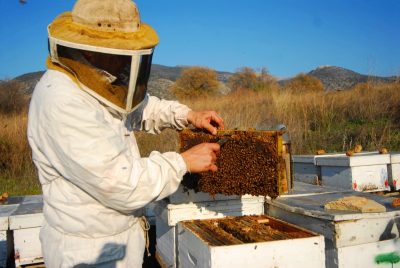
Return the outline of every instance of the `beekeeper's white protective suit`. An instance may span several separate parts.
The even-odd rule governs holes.
[[[42,244],[47,249],[45,257],[47,267],[72,267],[79,264],[89,264],[122,258],[133,267],[135,262],[140,266],[142,262],[144,243],[144,234],[137,217],[129,214],[150,202],[168,196],[176,190],[186,170],[186,166],[181,156],[173,152],[163,153],[154,152],[147,158],[141,158],[133,133],[126,128],[123,121],[114,118],[107,109],[91,96],[84,92],[66,75],[50,69],[42,78],[35,89],[30,106],[28,133],[29,141],[33,151],[33,159],[38,169],[43,191],[45,224],[41,237]],[[171,101],[162,101],[154,97],[150,97],[143,113],[143,125],[147,131],[155,132],[167,126],[182,128],[186,123],[187,107]]]
[[[141,158],[132,130],[138,129],[157,134],[166,127],[181,129],[187,125],[188,107],[173,101],[165,101],[145,94],[150,70],[153,47],[158,43],[158,37],[150,26],[141,24],[136,7],[130,0],[78,0],[72,13],[64,13],[49,25],[49,38],[50,56],[47,71],[36,86],[31,100],[28,125],[28,139],[33,152],[33,160],[38,169],[39,178],[42,185],[44,204],[43,212],[45,221],[40,236],[46,267],[60,267],[141,267],[145,244],[145,233],[140,209],[150,202],[164,198],[176,190],[187,168],[185,161],[180,154],[173,152],[164,153],[154,152],[147,158]]]

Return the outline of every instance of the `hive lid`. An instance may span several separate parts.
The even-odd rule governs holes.
[[[295,182],[294,187],[289,194],[281,196],[274,200],[267,200],[270,206],[277,207],[286,211],[294,213],[331,221],[341,221],[363,219],[378,219],[388,217],[400,216],[400,208],[394,208],[390,205],[394,198],[390,197],[375,195],[368,193],[338,190],[334,191],[326,187],[307,185],[307,191],[304,193],[304,187],[301,186],[305,183]],[[332,201],[348,196],[355,196],[353,195],[370,199],[382,205],[386,208],[386,212],[372,213],[366,213],[346,211],[330,210],[325,210],[324,205]],[[326,191],[321,193],[321,189],[326,189]],[[298,187],[301,191],[297,192]]]
[[[9,217],[9,226],[10,230],[38,227],[42,226],[43,220],[43,212],[42,214],[43,206],[43,201],[42,196],[27,196],[23,198],[23,200],[18,206],[18,207]]]
[[[18,204],[14,204],[12,205],[0,205],[0,231],[3,231],[8,230],[9,224],[9,216],[18,208]]]
[[[22,229],[40,227],[43,225],[44,218],[43,217],[43,213],[38,211],[42,209],[40,208],[39,208],[37,204],[31,204],[28,206],[32,206],[35,208],[29,208],[34,210],[30,212],[25,214],[26,213],[21,213],[21,211],[17,211],[17,213],[10,215],[9,220],[9,229],[11,230]]]
[[[391,153],[390,158],[391,158],[391,162],[392,164],[399,163],[400,163],[400,152],[395,152],[397,153]]]
[[[355,166],[364,166],[373,165],[390,164],[390,154],[368,153],[362,153],[351,156],[341,155],[336,155],[321,157],[316,158],[316,165],[321,166],[346,166],[350,167]]]
[[[331,154],[317,155],[296,155],[292,156],[294,162],[297,163],[311,163],[316,165],[316,162],[318,158],[331,157],[341,156],[345,156],[345,154],[343,153],[329,153]]]
[[[314,164],[314,162],[315,156],[313,155],[293,155],[292,158],[294,163],[307,163]]]
[[[15,219],[18,218],[17,222],[22,219],[23,223],[18,225],[31,227],[32,225],[39,226],[37,222],[30,220],[33,218],[34,220],[39,217],[41,225],[43,200],[42,195],[29,195],[27,196],[10,196],[7,201],[0,205],[0,230],[5,230],[12,229],[16,226],[12,223],[15,223]]]

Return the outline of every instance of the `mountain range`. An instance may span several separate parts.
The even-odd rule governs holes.
[[[384,77],[364,75],[341,67],[331,66],[321,66],[307,73],[309,75],[319,79],[322,83],[326,91],[339,90],[344,90],[352,88],[356,84],[369,81],[377,83],[387,83],[397,81],[400,77],[396,76]],[[189,66],[177,66],[173,67],[156,64],[153,64],[149,84],[148,86],[150,94],[167,99],[173,99],[175,98],[169,88],[180,76],[183,70]],[[31,94],[37,82],[38,82],[44,71],[39,71],[21,75],[12,79],[23,84],[24,93]],[[217,71],[218,80],[225,85],[224,89],[225,93],[230,91],[226,84],[233,73]],[[283,85],[294,78],[280,79],[278,82]]]
[[[395,76],[389,77],[383,77],[367,75],[360,74],[356,72],[344,68],[333,66],[323,66],[309,72],[308,74],[320,80],[324,86],[325,90],[344,90],[349,89],[359,83],[371,82],[376,83],[387,83],[394,82],[400,78]]]

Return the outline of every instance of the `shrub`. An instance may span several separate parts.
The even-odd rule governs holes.
[[[12,154],[11,145],[8,141],[4,139],[0,139],[0,170],[6,170],[10,168],[11,167],[11,163],[10,161]]]
[[[243,67],[237,71],[231,77],[228,82],[230,88],[234,91],[248,90],[259,91],[270,89],[276,86],[276,79],[267,72],[269,71],[265,68],[262,68],[260,73],[258,73],[253,69],[249,67]]]
[[[0,113],[6,114],[17,113],[21,112],[22,110],[26,108],[27,101],[26,97],[21,90],[23,84],[12,80],[7,81],[0,81]]]
[[[301,73],[289,81],[285,87],[285,89],[293,92],[294,93],[300,93],[310,91],[316,92],[320,91],[324,91],[324,87],[321,81],[318,79],[312,76],[305,74]]]
[[[217,79],[217,74],[214,70],[204,67],[192,67],[184,70],[180,78],[179,77],[172,86],[172,91],[179,99],[192,98],[202,97],[211,95],[215,95],[220,87],[220,83]]]

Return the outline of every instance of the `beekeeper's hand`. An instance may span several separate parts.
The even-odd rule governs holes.
[[[210,132],[211,134],[216,135],[217,133],[217,128],[224,129],[224,122],[222,118],[214,111],[200,111],[198,112],[194,111],[190,111],[187,116],[187,118],[188,122],[197,128],[205,129],[206,130]]]
[[[218,154],[220,150],[220,145],[216,143],[201,143],[189,149],[181,154],[185,162],[187,167],[187,171],[191,173],[196,173],[208,171],[217,171],[217,167],[215,164]]]

